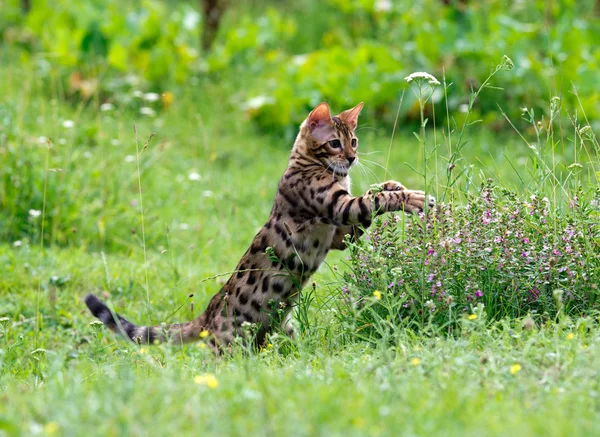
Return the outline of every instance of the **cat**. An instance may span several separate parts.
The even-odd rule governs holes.
[[[350,193],[349,169],[357,162],[358,139],[355,133],[362,103],[335,116],[331,115],[329,106],[323,102],[313,109],[301,126],[290,155],[288,166],[281,179],[268,221],[258,232],[237,266],[236,271],[218,293],[212,297],[205,312],[191,322],[161,326],[137,326],[113,312],[93,294],[86,295],[85,301],[91,312],[109,328],[139,343],[188,342],[200,339],[201,333],[216,352],[231,343],[236,335],[245,335],[246,323],[255,325],[255,344],[262,345],[266,335],[279,325],[283,325],[302,288],[321,264],[330,250],[344,250],[347,236],[356,240],[370,225],[373,217],[386,212],[399,211],[419,213],[434,206],[435,200],[423,192],[410,190],[398,182],[389,181],[359,197],[353,197]]]

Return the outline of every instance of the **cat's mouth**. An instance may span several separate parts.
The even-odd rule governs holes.
[[[346,174],[348,171],[350,166],[346,164],[338,163],[332,163],[330,168],[332,169],[334,173],[341,174]]]

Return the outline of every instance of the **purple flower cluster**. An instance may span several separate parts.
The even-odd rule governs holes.
[[[500,190],[488,183],[483,185],[478,195],[472,195],[464,206],[441,205],[437,211],[426,217],[403,220],[396,216],[380,219],[368,230],[366,238],[350,246],[351,271],[345,275],[345,295],[343,313],[368,318],[360,322],[367,325],[375,315],[398,320],[432,318],[442,324],[452,323],[475,306],[483,304],[489,318],[520,317],[528,314],[551,318],[561,309],[577,315],[600,307],[598,287],[600,280],[600,194],[596,192],[584,203],[582,193],[563,204],[553,204],[547,197],[531,196],[524,199],[511,192]],[[375,302],[368,300],[375,290],[382,292],[382,299]],[[360,311],[368,305],[370,311]]]

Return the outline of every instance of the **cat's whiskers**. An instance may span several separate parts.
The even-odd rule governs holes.
[[[373,176],[372,175],[367,173],[365,169],[364,165],[363,165],[359,162],[357,166],[357,168],[361,173],[364,176],[368,178]]]
[[[367,129],[369,130],[378,131],[379,129],[374,127],[368,126],[361,126],[356,129],[355,132],[359,132],[359,131]]]
[[[386,167],[382,165],[377,162],[366,159],[364,159],[362,160],[368,163],[379,167],[384,170],[384,171],[389,172],[389,171]]]
[[[369,152],[362,152],[356,153],[360,156],[359,157],[363,156],[367,156],[378,153],[381,153],[381,151],[373,151]]]
[[[358,162],[358,168],[360,168],[363,172],[363,174],[370,176],[372,179],[377,180],[377,177],[375,173],[369,168],[364,164],[360,162]]]

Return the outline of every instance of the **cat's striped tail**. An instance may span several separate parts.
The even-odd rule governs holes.
[[[152,344],[165,342],[170,339],[176,342],[187,342],[199,339],[200,330],[197,323],[198,319],[188,323],[165,326],[137,326],[126,319],[110,310],[108,306],[105,304],[93,294],[88,294],[85,298],[85,302],[92,314],[111,330],[124,336],[139,344]]]

